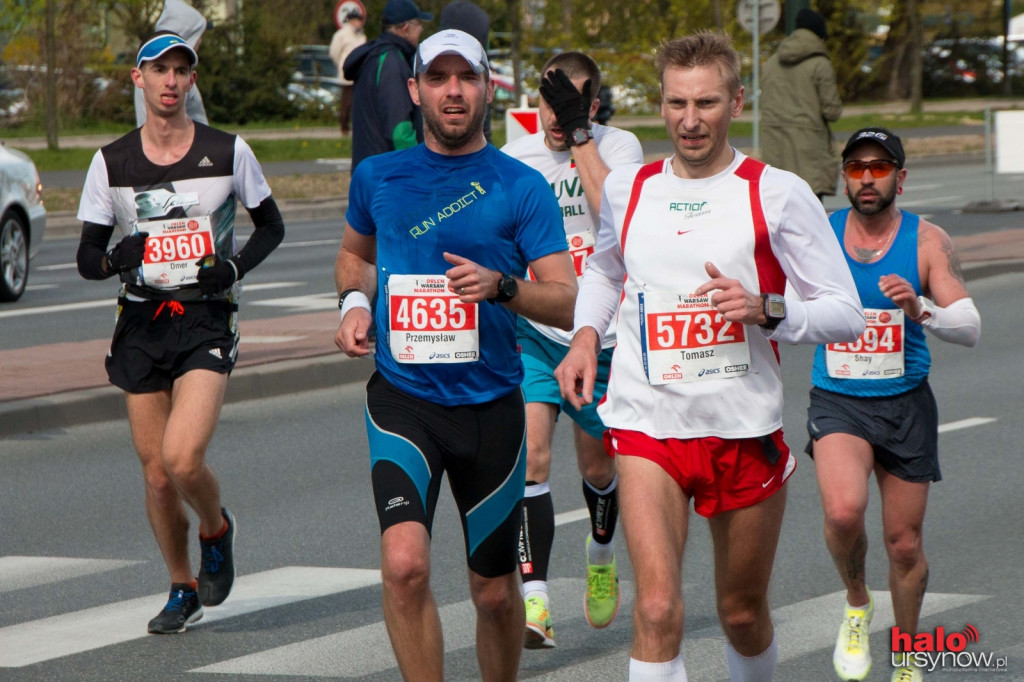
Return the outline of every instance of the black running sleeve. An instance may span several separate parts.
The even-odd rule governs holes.
[[[113,225],[102,225],[86,221],[83,225],[82,233],[76,259],[79,273],[86,279],[95,280],[107,279],[117,273],[104,271],[103,262],[108,244],[114,229]]]
[[[232,259],[237,267],[239,280],[250,270],[255,267],[267,257],[283,240],[285,228],[282,216],[273,197],[267,197],[256,208],[247,209],[254,225],[255,229],[243,248]]]

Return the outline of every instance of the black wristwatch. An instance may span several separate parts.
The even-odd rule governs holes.
[[[342,292],[339,296],[338,303],[338,307],[340,311],[343,306],[346,297],[351,294],[360,291],[358,288],[351,288]]]
[[[764,293],[761,295],[763,302],[763,311],[766,319],[765,323],[760,325],[763,329],[774,330],[786,317],[786,304],[784,296],[778,294],[768,293]]]
[[[572,146],[576,146],[584,144],[594,137],[591,130],[583,128],[576,128],[571,135]]]
[[[518,281],[510,274],[506,273],[502,273],[498,285],[498,292],[495,297],[487,300],[493,303],[497,302],[499,303],[508,302],[518,294]]]

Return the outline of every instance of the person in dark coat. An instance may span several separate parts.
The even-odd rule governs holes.
[[[842,103],[838,93],[835,75],[824,40],[828,37],[825,18],[817,12],[804,8],[796,15],[796,30],[782,41],[777,52],[768,61],[761,71],[761,124],[762,128],[761,159],[770,165],[793,172],[806,181],[818,197],[835,194],[839,167],[838,160],[833,151],[829,123],[837,121],[842,114]]]
[[[432,21],[433,14],[421,11],[413,0],[390,0],[382,13],[383,30],[378,38],[354,50],[345,61],[343,71],[344,78],[354,82],[352,117],[352,171],[364,159],[370,156],[411,147],[423,140],[422,121],[409,93],[408,82],[412,75],[411,61],[423,32],[423,21]]]

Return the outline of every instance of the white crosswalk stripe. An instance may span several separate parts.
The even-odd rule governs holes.
[[[106,560],[75,558],[15,556],[2,556],[0,560],[0,593],[43,585],[78,577],[114,570],[142,562],[134,561]]]
[[[0,668],[21,667],[69,655],[146,637],[146,625],[166,601],[168,594],[163,593],[0,628]],[[284,567],[237,578],[229,601],[218,607],[206,609],[203,619],[193,627],[274,607],[374,585],[380,582],[379,570],[311,567]]]

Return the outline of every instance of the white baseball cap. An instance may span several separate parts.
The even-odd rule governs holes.
[[[482,45],[471,35],[463,31],[455,29],[445,29],[434,34],[419,44],[414,63],[414,73],[423,73],[427,71],[432,61],[439,56],[449,54],[459,55],[467,61],[475,73],[483,73],[489,69],[486,53]]]

